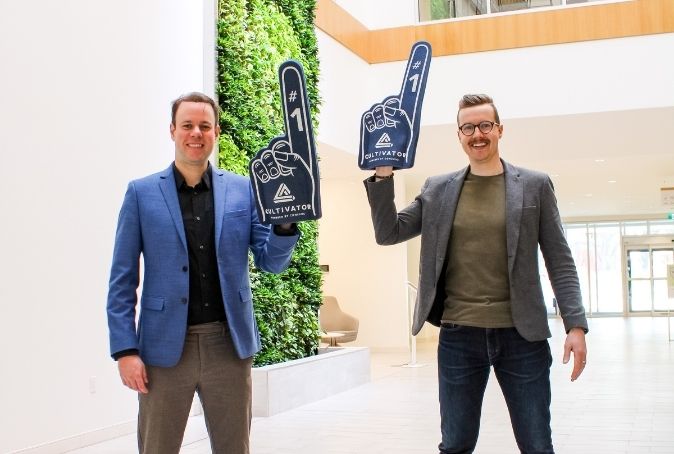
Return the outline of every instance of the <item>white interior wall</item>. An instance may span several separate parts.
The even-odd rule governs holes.
[[[340,149],[356,154],[359,144],[359,123],[362,112],[374,102],[369,101],[375,82],[370,76],[371,66],[351,52],[346,49],[331,37],[318,29],[316,29],[320,63],[319,92],[322,100],[320,108],[319,123],[317,138],[324,143],[339,145]]]
[[[204,7],[202,2],[148,0],[140,2],[127,0],[105,3],[77,0],[54,2],[26,0],[0,3],[0,56],[3,93],[0,105],[0,128],[3,139],[0,182],[2,186],[0,250],[3,256],[0,291],[0,344],[4,355],[0,383],[0,452],[11,452],[85,434],[100,435],[102,430],[135,420],[137,408],[136,395],[121,385],[115,363],[109,358],[105,309],[108,276],[117,215],[128,180],[165,168],[172,161],[173,145],[169,137],[170,101],[183,92],[206,89],[203,81],[213,77],[204,73]],[[69,443],[61,441],[33,452],[57,452]]]
[[[439,124],[454,123],[457,102],[464,93],[487,92],[499,103],[501,116],[511,119],[663,107],[674,105],[674,91],[671,86],[674,75],[674,60],[661,57],[670,54],[674,44],[674,33],[626,38],[591,41],[567,44],[468,54],[434,59],[431,65],[427,93],[434,94],[424,102],[424,124]],[[383,65],[376,65],[375,77],[384,78],[387,72]]]
[[[329,272],[324,274],[323,293],[337,297],[341,309],[359,319],[359,331],[357,340],[348,346],[367,346],[376,350],[405,350],[408,345],[408,325],[406,291],[407,269],[407,251],[405,245],[381,246],[376,244],[364,185],[358,178],[322,180],[321,187],[323,216],[319,224],[320,231],[319,240],[320,264],[329,265]],[[400,181],[396,181],[396,199],[403,202],[405,197],[404,184]]]
[[[406,246],[381,247],[376,244],[363,182],[367,173],[356,171],[347,175],[335,174],[326,169],[324,160],[322,168],[321,194],[323,217],[320,221],[319,247],[320,263],[330,265],[330,271],[324,275],[323,294],[336,296],[343,310],[357,317],[360,322],[358,340],[348,345],[368,346],[378,349],[404,349],[408,346],[405,286],[407,261]],[[319,127],[319,153],[338,152],[330,149],[329,143],[340,143],[349,150],[356,150],[359,145],[358,133],[360,116],[363,111],[363,101],[368,99],[376,81],[369,77],[371,67],[324,33],[317,29],[321,67],[319,86],[322,99]],[[404,202],[404,185],[397,186],[398,200]],[[355,156],[352,165],[357,166]]]
[[[334,0],[338,4],[369,29],[376,29],[406,26],[417,23],[418,19],[417,2],[409,0]]]
[[[664,34],[477,53],[432,58],[422,115],[422,126],[454,123],[457,103],[463,94],[473,92],[489,93],[498,103],[501,117],[510,119],[664,107],[674,105],[674,92],[671,88],[674,77],[674,59],[664,58],[674,47],[674,34]],[[363,111],[375,102],[399,92],[406,61],[370,65],[367,77],[370,81],[370,91],[357,99],[347,96],[334,95],[329,108],[337,111],[344,109],[337,104],[350,104],[358,112],[352,118],[358,119]],[[357,154],[357,147],[353,147],[353,124],[342,121],[331,125],[331,139],[328,143],[349,153]],[[321,44],[322,63],[331,58],[332,48],[325,49]],[[337,93],[348,93],[348,85],[334,85]]]

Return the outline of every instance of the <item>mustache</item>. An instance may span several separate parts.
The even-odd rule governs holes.
[[[483,138],[481,139],[473,139],[468,142],[469,145],[471,146],[478,142],[480,143],[484,143],[487,145],[489,145],[491,141],[489,139]]]

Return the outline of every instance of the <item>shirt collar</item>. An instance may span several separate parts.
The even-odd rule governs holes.
[[[176,166],[174,161],[173,166],[173,171],[177,190],[180,190],[183,186],[187,187],[187,184],[184,177]],[[209,161],[207,167],[207,168],[202,175],[200,183],[203,183],[207,189],[211,189],[212,167]]]

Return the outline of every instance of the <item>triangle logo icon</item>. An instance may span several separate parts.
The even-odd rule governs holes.
[[[379,139],[375,145],[376,148],[389,148],[393,146],[391,142],[390,135],[389,137],[388,133],[384,132]]]
[[[285,183],[281,183],[278,188],[273,199],[275,203],[281,203],[290,202],[294,200],[295,198],[288,187]]]

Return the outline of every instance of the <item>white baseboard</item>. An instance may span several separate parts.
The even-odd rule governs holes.
[[[106,441],[133,433],[135,433],[137,425],[137,421],[133,420],[112,426],[102,428],[80,434],[12,452],[11,454],[60,454],[72,450],[81,448]]]
[[[137,419],[129,421],[72,436],[11,452],[10,454],[61,454],[73,450],[82,448],[114,439],[120,437],[135,433],[137,428]],[[198,398],[195,398],[190,412],[190,416],[202,414],[202,408]]]

